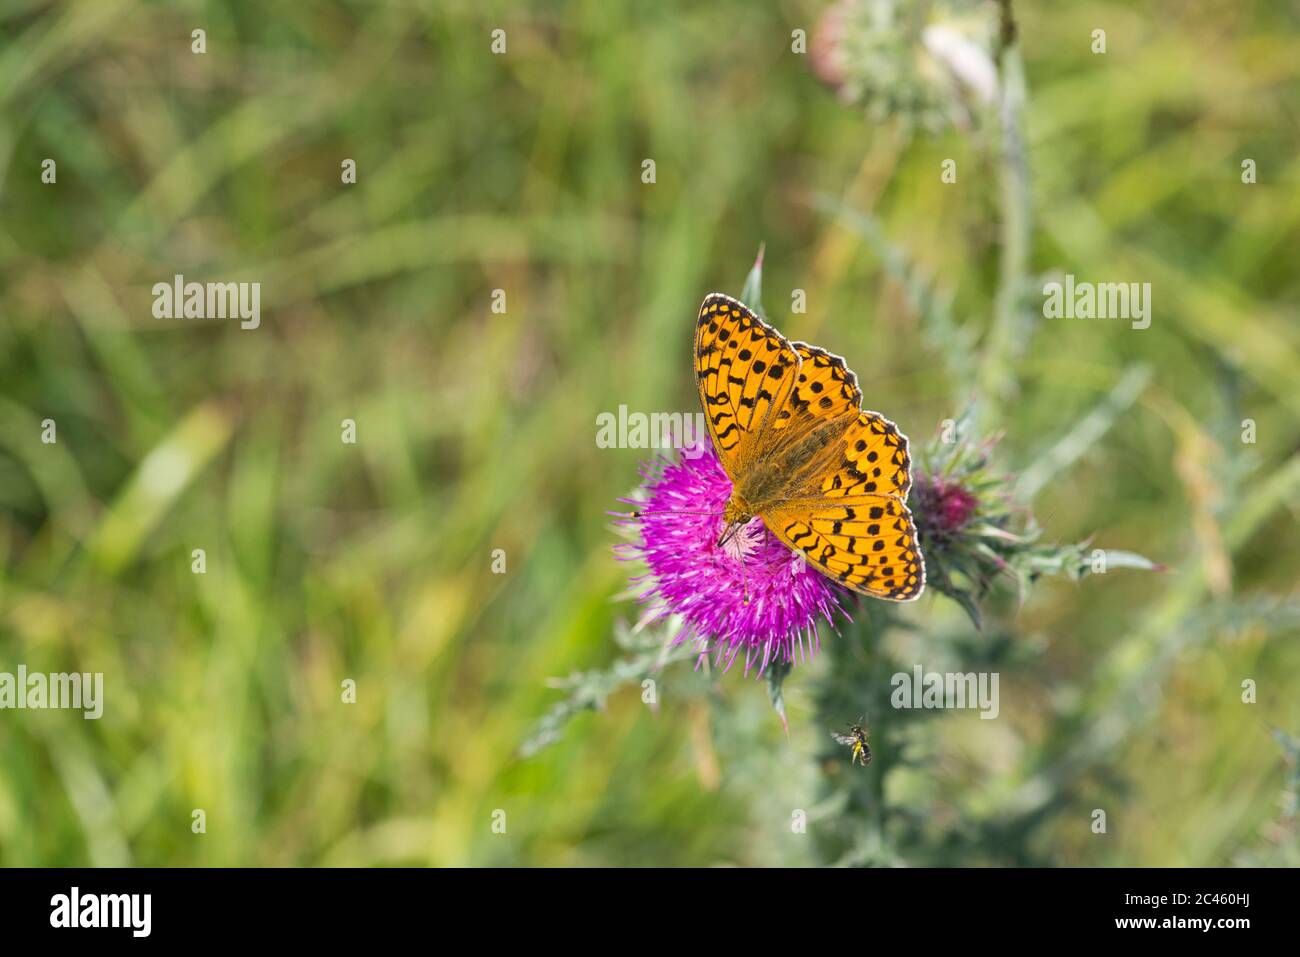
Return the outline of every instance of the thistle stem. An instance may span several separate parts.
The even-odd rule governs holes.
[[[984,426],[999,415],[998,409],[1013,394],[1015,386],[1014,364],[1026,344],[1028,330],[1021,322],[1032,238],[1032,195],[1023,132],[1023,119],[1026,91],[1023,62],[1015,39],[1016,29],[1008,0],[1002,0],[1002,46],[999,54],[1000,96],[1000,154],[1001,254],[994,312],[986,343],[978,381],[979,393],[984,400]]]

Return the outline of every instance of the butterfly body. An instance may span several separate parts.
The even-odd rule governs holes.
[[[695,337],[695,367],[701,400],[714,446],[734,488],[724,510],[721,542],[757,516],[774,535],[823,573],[858,592],[889,600],[907,601],[919,596],[924,586],[924,565],[906,501],[911,482],[907,439],[887,418],[862,409],[857,378],[840,357],[805,343],[791,342],[738,301],[717,292],[704,298]]]
[[[770,459],[756,461],[753,466],[742,478],[744,485],[737,493],[743,501],[754,503],[755,513],[775,503],[790,498],[798,489],[806,484],[808,473],[815,474],[830,467],[831,461],[824,461],[840,429],[835,422],[816,428],[808,434],[796,439]]]
[[[745,524],[758,515],[758,511],[738,492],[733,491],[724,509],[723,516],[724,525],[728,527],[740,524]]]

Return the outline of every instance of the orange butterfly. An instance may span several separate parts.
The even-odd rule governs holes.
[[[911,485],[908,438],[879,413],[863,411],[856,377],[840,357],[802,342],[790,342],[739,301],[715,292],[706,297],[699,312],[694,351],[699,393],[714,446],[734,489],[725,509],[722,543],[757,515],[778,538],[829,577],[860,593],[892,601],[910,601],[920,596],[925,584],[924,564],[906,499]]]

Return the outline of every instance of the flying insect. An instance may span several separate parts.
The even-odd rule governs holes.
[[[832,736],[837,743],[851,747],[851,763],[859,762],[864,767],[871,762],[872,753],[867,740],[868,731],[865,725],[865,715],[858,722],[850,726],[847,733],[843,732],[831,731]]]

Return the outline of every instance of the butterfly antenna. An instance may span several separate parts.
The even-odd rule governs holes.
[[[627,513],[608,513],[614,516],[631,519],[637,519],[648,516],[669,515],[690,515],[718,517],[722,515],[722,511],[684,510],[638,510]]]

